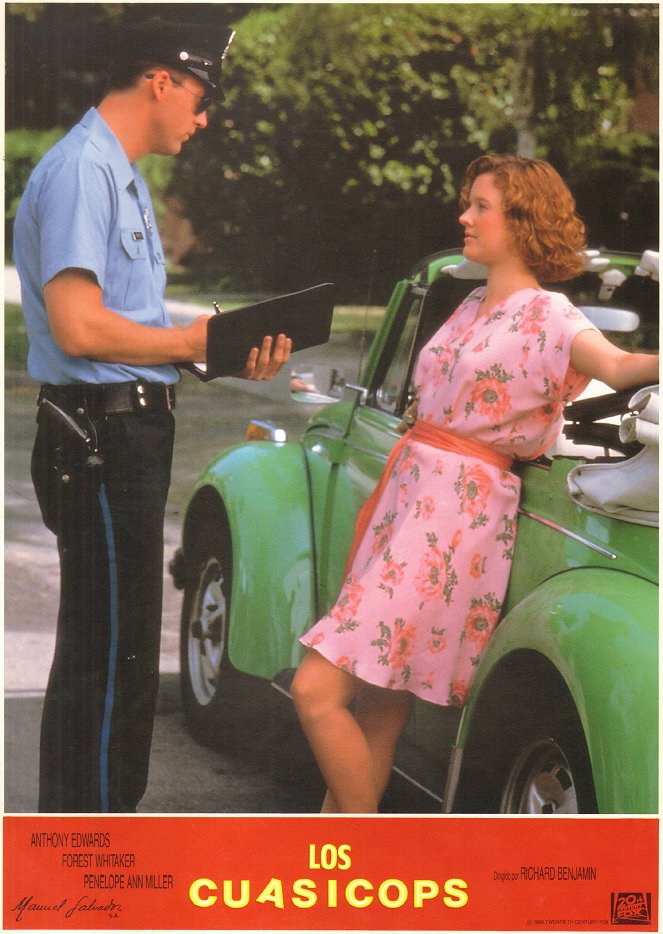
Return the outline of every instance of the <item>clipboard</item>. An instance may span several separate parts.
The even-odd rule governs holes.
[[[283,332],[293,341],[293,352],[324,343],[329,340],[334,305],[335,289],[333,283],[323,283],[300,291],[283,295],[229,311],[219,311],[209,318],[207,329],[207,359],[205,363],[192,363],[183,365],[204,382],[223,376],[236,376],[243,370],[251,348],[261,345],[263,338],[268,335],[275,337]]]

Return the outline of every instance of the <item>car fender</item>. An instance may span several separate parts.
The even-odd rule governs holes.
[[[233,665],[240,670],[270,680],[279,670],[297,665],[301,655],[297,638],[315,622],[315,581],[311,524],[310,485],[305,451],[300,443],[278,443],[258,441],[230,448],[208,466],[196,485],[187,512],[184,537],[184,554],[195,554],[198,528],[209,524],[210,494],[213,489],[227,518],[232,546],[233,576],[230,615],[229,657]]]
[[[590,756],[599,811],[609,813],[649,812],[656,809],[658,782],[657,774],[658,588],[651,582],[609,569],[583,568],[564,572],[548,580],[511,609],[498,628],[480,661],[459,733],[458,746],[464,746],[472,732],[472,719],[493,676],[502,667],[517,677],[519,653],[529,665],[538,656],[542,663],[554,666],[571,694],[583,727]]]

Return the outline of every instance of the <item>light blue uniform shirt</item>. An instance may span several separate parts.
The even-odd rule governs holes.
[[[22,303],[29,343],[28,372],[38,382],[55,384],[120,382],[139,378],[155,382],[174,383],[180,378],[177,369],[170,365],[141,366],[103,362],[66,355],[56,343],[50,331],[43,296],[43,286],[64,269],[76,268],[92,272],[101,288],[104,306],[139,324],[160,327],[172,327],[164,301],[166,275],[163,249],[154,220],[153,208],[147,187],[136,166],[131,164],[117,138],[95,108],[91,108],[81,121],[41,159],[31,176],[19,206],[15,220],[14,255],[22,286]]]

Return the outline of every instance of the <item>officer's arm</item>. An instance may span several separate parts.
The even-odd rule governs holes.
[[[66,269],[57,275],[44,286],[44,295],[50,328],[56,342],[67,355],[74,357],[84,357],[111,362],[139,365],[184,362],[205,359],[206,347],[207,316],[198,317],[186,328],[163,328],[140,325],[106,308],[103,303],[101,289],[92,275],[84,270]]]
[[[206,359],[207,324],[208,316],[199,316],[187,327],[160,328],[140,325],[106,308],[103,303],[101,289],[92,273],[79,269],[65,269],[44,286],[44,295],[50,327],[56,342],[67,355],[133,365],[193,362]],[[253,348],[249,354],[244,371],[239,375],[246,379],[259,380],[271,379],[289,359],[291,344],[282,334],[274,342],[270,336],[264,339],[260,348]]]

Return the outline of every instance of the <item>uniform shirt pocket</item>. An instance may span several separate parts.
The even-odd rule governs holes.
[[[109,307],[115,310],[132,312],[143,311],[153,303],[152,271],[149,256],[149,249],[144,231],[134,228],[120,228],[120,245],[115,252],[115,262],[113,270],[106,283]]]
[[[148,250],[145,235],[142,231],[129,229],[121,229],[121,242],[124,250],[131,260],[148,259]]]

